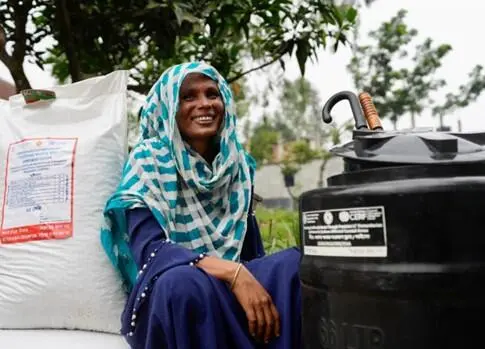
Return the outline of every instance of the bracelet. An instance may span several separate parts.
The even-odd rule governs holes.
[[[235,272],[231,283],[230,288],[232,290],[234,286],[240,271],[242,266],[242,263],[239,263],[237,268]]]

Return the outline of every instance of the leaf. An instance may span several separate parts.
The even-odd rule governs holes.
[[[244,19],[241,25],[241,29],[243,30],[245,37],[246,40],[248,40],[250,39],[249,32],[249,16],[245,19]]]
[[[358,12],[354,7],[349,7],[346,14],[346,18],[349,22],[354,23],[356,19]]]
[[[284,72],[285,70],[285,63],[283,59],[279,59],[279,62],[281,67]]]
[[[303,77],[305,74],[305,68],[306,62],[308,58],[310,47],[308,41],[304,40],[300,40],[298,43],[297,47],[296,54],[297,59],[301,74]]]
[[[149,0],[147,6],[146,4],[145,9],[150,10],[151,10],[162,7],[163,5],[153,0]],[[175,3],[174,6],[176,6]]]
[[[183,9],[181,9],[178,5],[174,3],[173,6],[173,10],[176,17],[177,22],[179,26],[180,26],[183,20],[184,14]]]
[[[159,77],[162,71],[173,64],[194,59],[204,59],[216,66],[224,76],[231,76],[244,72],[245,60],[250,60],[273,61],[285,68],[286,59],[296,50],[298,63],[303,75],[309,59],[316,57],[314,53],[324,47],[331,25],[340,15],[345,26],[354,15],[353,9],[337,14],[336,6],[326,1],[314,0],[297,4],[297,14],[294,10],[295,4],[290,0],[238,0],[170,1],[158,0],[130,1],[130,6],[126,6],[126,0],[94,0],[87,2],[74,2],[70,9],[73,28],[83,28],[82,35],[73,33],[74,50],[78,53],[79,64],[83,72],[94,74],[112,71],[113,69],[134,67],[132,77],[140,88],[148,89]],[[30,21],[33,25],[32,36],[26,39],[27,46],[27,57],[39,50],[31,45],[42,37],[52,37],[54,41],[53,47],[58,48],[52,69],[53,73],[59,80],[69,76],[69,65],[65,56],[65,46],[60,39],[60,29],[56,19],[54,6],[45,6],[44,1],[34,1],[35,6],[29,9]],[[0,1],[0,21],[6,32],[7,41],[13,41],[15,25],[14,1]],[[253,23],[256,17],[264,18],[261,23]],[[293,33],[294,28],[305,28],[297,33]],[[44,57],[49,58],[54,53],[47,53]],[[301,40],[300,46],[295,44],[295,40]],[[281,56],[283,60],[276,61]]]

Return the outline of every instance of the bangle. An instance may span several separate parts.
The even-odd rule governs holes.
[[[242,263],[239,263],[234,274],[230,287],[231,291],[232,290],[234,286],[240,271],[242,266]]]

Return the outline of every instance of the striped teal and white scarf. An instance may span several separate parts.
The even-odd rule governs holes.
[[[238,261],[247,227],[247,217],[255,166],[254,161],[243,148],[236,135],[236,118],[232,93],[227,83],[213,67],[201,62],[193,62],[173,66],[164,72],[149,93],[141,113],[140,128],[140,142],[134,147],[125,166],[122,179],[118,189],[106,204],[105,213],[107,225],[102,231],[102,244],[112,262],[121,272],[129,287],[133,285],[136,275],[136,268],[127,245],[128,237],[124,211],[132,208],[145,207],[150,209],[165,233],[167,239],[198,253],[202,252],[228,260]],[[202,73],[217,82],[225,107],[225,114],[217,140],[220,150],[212,164],[208,163],[184,142],[177,127],[176,116],[179,106],[179,91],[185,77],[191,73]]]

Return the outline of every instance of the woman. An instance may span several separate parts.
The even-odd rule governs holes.
[[[257,224],[251,206],[251,202],[255,164],[237,140],[233,97],[228,84],[213,67],[198,61],[174,66],[165,71],[151,90],[141,115],[141,142],[133,149],[125,167],[122,181],[117,191],[108,201],[105,212],[110,227],[102,231],[102,243],[108,255],[123,277],[130,293],[122,318],[122,331],[133,348],[158,349],[223,348],[283,348],[294,349],[300,347],[300,283],[298,273],[300,253],[294,248],[265,257]]]

